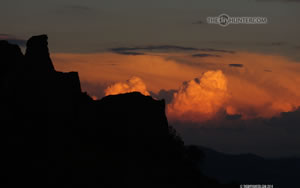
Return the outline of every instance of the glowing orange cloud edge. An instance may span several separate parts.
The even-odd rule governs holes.
[[[54,63],[58,70],[67,71],[78,71],[82,82],[105,84],[109,87],[105,90],[106,94],[116,94],[123,90],[122,92],[126,92],[139,91],[145,95],[149,95],[150,91],[157,93],[162,89],[175,89],[178,91],[173,95],[173,100],[167,108],[167,112],[170,119],[177,119],[200,122],[212,118],[217,111],[223,107],[229,115],[240,114],[246,119],[261,117],[270,117],[278,115],[282,112],[292,111],[300,106],[300,63],[288,59],[277,55],[268,55],[244,52],[238,52],[234,54],[223,54],[219,57],[193,58],[189,53],[156,53],[139,56],[129,56],[110,53],[84,54],[53,54],[52,56]],[[241,67],[231,67],[230,64],[241,64]],[[131,79],[126,82],[122,82],[127,79]],[[220,88],[218,84],[225,86]],[[187,81],[183,85],[182,81]],[[117,82],[119,85],[112,84]]]

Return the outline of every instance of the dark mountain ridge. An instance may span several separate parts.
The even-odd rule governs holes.
[[[216,178],[224,183],[228,182],[237,181],[241,182],[243,184],[266,184],[273,185],[278,188],[291,187],[299,187],[299,180],[300,158],[292,157],[279,158],[275,158],[271,159],[262,157],[252,154],[230,154],[222,153],[206,147],[198,146],[197,148],[202,151],[204,156],[202,160],[198,163],[203,172],[208,176]]]
[[[203,175],[199,170],[195,162],[202,157],[199,151],[186,147],[181,139],[173,128],[169,126],[165,113],[165,102],[156,100],[136,92],[106,97],[97,101],[92,100],[86,93],[82,92],[78,73],[74,72],[65,73],[56,71],[49,55],[46,35],[31,37],[27,42],[27,48],[24,56],[18,46],[10,44],[6,41],[0,41],[0,83],[1,159],[1,168],[0,172],[1,184],[13,187],[17,184],[44,187],[48,185],[53,185],[94,187],[98,185],[105,187],[127,186],[132,187],[239,187],[234,184],[221,184],[214,180]]]

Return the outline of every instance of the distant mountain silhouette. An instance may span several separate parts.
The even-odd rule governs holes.
[[[27,43],[26,53],[24,56],[18,46],[10,44],[6,41],[0,41],[0,110],[1,166],[0,170],[1,184],[5,187],[14,187],[18,184],[43,187],[50,185],[93,187],[99,186],[106,187],[240,187],[236,184],[220,184],[214,179],[204,176],[197,167],[196,163],[201,159],[202,153],[192,147],[185,147],[183,142],[174,129],[169,126],[165,113],[165,102],[156,100],[138,93],[131,93],[106,97],[97,101],[81,91],[79,77],[76,72],[63,73],[55,70],[49,55],[46,35],[31,37]]]
[[[216,178],[225,184],[227,182],[238,181],[242,184],[270,184],[277,188],[294,187],[300,187],[299,176],[300,162],[300,158],[289,158],[267,159],[256,155],[250,154],[241,154],[237,155],[221,153],[211,149],[201,146],[197,146],[198,149],[203,152],[203,159],[198,164],[205,174],[212,177]]]

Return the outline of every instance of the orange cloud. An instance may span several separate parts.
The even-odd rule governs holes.
[[[138,77],[132,77],[132,78],[123,83],[121,82],[116,83],[112,85],[105,89],[105,95],[113,95],[125,93],[135,92],[139,92],[143,94],[144,95],[150,95],[146,88],[146,86],[144,82]]]
[[[123,55],[111,53],[80,54],[52,53],[51,57],[56,69],[62,71],[78,71],[81,81],[92,83],[95,83],[108,86],[114,83],[123,81],[134,76],[136,76],[144,79],[142,80],[147,83],[148,90],[155,92],[157,92],[162,89],[168,89],[177,88],[182,82],[191,76],[195,77],[200,76],[198,72],[191,73],[193,68],[185,65],[179,64],[176,61],[167,59],[166,54],[153,54],[137,56]]]
[[[174,95],[172,103],[168,105],[167,111],[169,118],[184,121],[201,122],[213,118],[214,116],[220,109],[228,98],[227,84],[227,80],[225,76],[219,69],[218,71],[208,71],[203,74],[199,79],[195,79],[188,82],[184,83]]]
[[[167,110],[170,119],[181,119],[187,121],[200,121],[213,118],[218,110],[223,108],[229,115],[241,114],[243,119],[248,119],[260,117],[267,118],[279,115],[282,112],[294,111],[300,104],[300,62],[296,62],[281,56],[244,52],[237,52],[233,54],[215,53],[219,55],[218,57],[212,56],[201,58],[192,57],[192,54],[186,53],[149,53],[148,51],[147,55],[134,56],[109,53],[81,54],[52,54],[53,61],[57,70],[66,71],[78,71],[80,78],[83,83],[93,83],[107,87],[109,85],[121,82],[134,76],[144,79],[141,82],[147,83],[147,90],[145,84],[143,89],[134,89],[145,93],[150,91],[156,93],[163,89],[168,90],[175,89],[177,94],[173,96],[173,100]],[[120,86],[116,89],[130,91],[128,82],[126,87]],[[223,89],[219,88],[220,82],[224,85]],[[238,64],[243,66],[230,66],[230,64]],[[189,81],[182,85],[182,81],[192,80]],[[198,81],[193,79],[198,77]],[[93,90],[88,88],[88,92]],[[103,96],[96,96],[99,98]]]

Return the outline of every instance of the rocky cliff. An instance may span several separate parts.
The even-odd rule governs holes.
[[[43,187],[47,185],[81,185],[87,187],[93,187],[98,184],[107,187],[123,186],[134,187],[180,187],[221,186],[217,182],[202,175],[195,166],[189,152],[174,129],[169,126],[166,118],[164,101],[158,101],[138,93],[131,93],[111,96],[95,101],[81,91],[79,77],[76,72],[63,73],[55,70],[49,55],[46,35],[31,37],[27,42],[27,47],[25,55],[22,54],[20,48],[5,41],[0,41],[0,81],[1,167],[0,172],[2,184],[12,186],[19,184]]]

